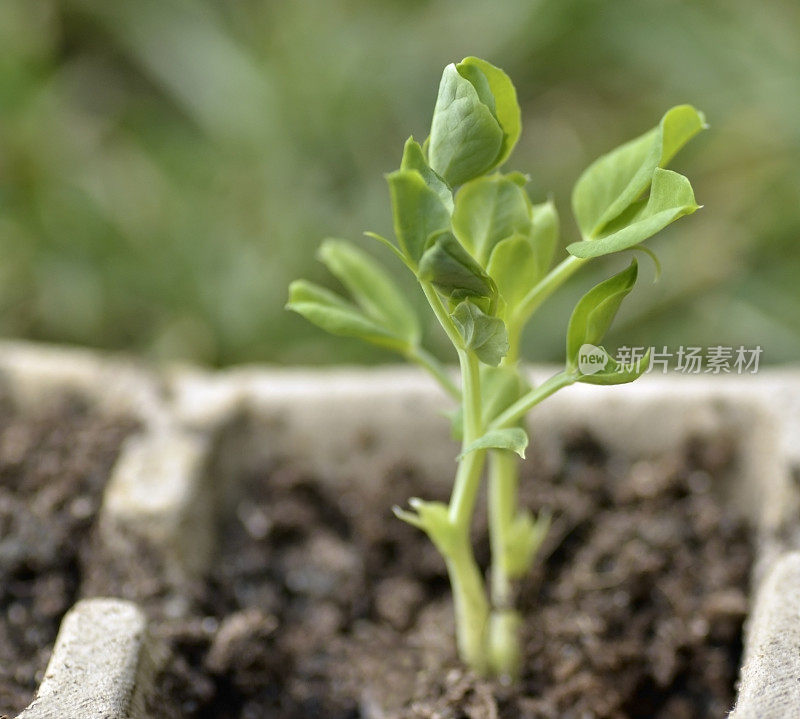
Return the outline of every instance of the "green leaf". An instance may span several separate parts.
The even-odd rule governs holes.
[[[688,104],[672,108],[665,114],[657,127],[596,160],[581,176],[575,186],[572,197],[573,211],[584,239],[590,239],[599,235],[608,223],[615,219],[643,194],[651,182],[656,167],[665,167],[675,154],[693,137],[706,126],[704,115]]]
[[[507,331],[505,325],[501,319],[487,315],[481,309],[471,302],[465,301],[459,304],[451,315],[452,319],[465,343],[465,347],[474,352],[480,361],[491,366],[497,366],[508,351],[509,347]]]
[[[421,147],[413,138],[409,137],[405,145],[400,170],[415,170],[421,175],[425,182],[439,197],[448,212],[452,213],[454,206],[452,192],[445,181],[429,167]]]
[[[460,75],[471,83],[475,90],[481,103],[483,103],[489,110],[494,118],[497,120],[496,106],[495,102],[488,79],[483,71],[475,65],[471,64],[464,65],[463,62],[456,64],[456,69]]]
[[[539,276],[539,268],[535,251],[528,236],[516,234],[497,243],[492,252],[487,269],[488,273],[497,285],[498,291],[506,303],[506,311],[511,314],[537,280]]]
[[[304,280],[296,280],[289,286],[289,300],[285,308],[298,313],[314,324],[335,335],[359,338],[377,345],[403,353],[408,350],[408,340],[381,326],[364,315],[359,308],[330,291]]]
[[[507,160],[517,142],[521,132],[521,113],[513,83],[504,71],[482,59],[475,57],[467,57],[457,65],[457,69],[463,76],[468,77],[468,68],[479,69],[486,79],[494,101],[494,114],[503,131],[504,135],[499,156],[496,160],[496,165],[501,165]]]
[[[628,295],[635,283],[638,271],[638,262],[634,258],[629,267],[594,287],[579,300],[571,316],[568,327],[566,352],[568,367],[574,368],[578,366],[579,353],[584,345],[599,345],[613,320],[623,299]]]
[[[340,280],[367,316],[404,339],[411,345],[417,344],[422,334],[416,313],[404,294],[396,285],[389,275],[368,255],[346,241],[331,239],[326,239],[318,250],[318,257],[334,276]]]
[[[559,236],[559,218],[554,202],[549,201],[532,206],[532,224],[530,234],[530,240],[535,253],[537,267],[536,280],[540,279],[546,275],[552,263]]]
[[[459,455],[457,459],[460,460],[467,454],[476,450],[491,449],[497,449],[513,451],[521,457],[525,459],[525,449],[527,448],[529,441],[527,434],[522,428],[516,427],[510,428],[492,430],[468,445]]]
[[[442,232],[435,236],[431,245],[425,252],[420,261],[418,275],[421,280],[430,282],[444,294],[454,300],[459,300],[467,297],[484,298],[493,296],[496,290],[493,282],[483,269],[450,232]]]
[[[506,305],[507,316],[511,317],[532,288],[547,272],[551,264],[558,238],[559,226],[557,213],[552,202],[548,201],[531,207],[532,221],[527,235],[517,233],[498,242],[494,247],[490,256],[487,271],[497,285],[498,290]]]
[[[530,210],[525,192],[516,182],[501,175],[497,174],[491,176],[478,178],[465,184],[457,193],[453,218],[453,231],[464,246],[481,264],[485,266],[494,247],[497,243],[515,233],[528,234],[531,224]]]
[[[580,241],[570,245],[566,248],[572,255],[582,258],[596,257],[632,248],[663,229],[672,222],[699,209],[689,180],[678,173],[669,170],[655,169],[649,198],[632,204],[623,214],[608,225],[608,231],[597,239]]]
[[[534,559],[549,529],[551,518],[549,513],[543,512],[536,518],[528,511],[524,510],[513,519],[508,531],[506,544],[504,548],[503,558],[506,571],[511,579],[521,578],[530,571]]]
[[[394,229],[401,249],[414,266],[419,262],[431,235],[450,228],[450,214],[437,193],[429,187],[422,175],[417,170],[399,170],[387,175],[393,211]]]
[[[603,371],[588,375],[582,374],[577,381],[583,383],[599,385],[615,385],[629,383],[635,380],[639,377],[648,369],[650,361],[650,350],[631,367],[622,366],[617,361],[610,357]]]
[[[418,498],[411,498],[408,503],[414,511],[405,510],[397,506],[393,507],[394,514],[400,519],[426,532],[429,537],[442,555],[447,557],[452,555],[458,542],[457,531],[450,519],[448,506],[442,502],[424,501]]]
[[[482,101],[478,91],[471,81],[461,75],[453,63],[444,68],[433,116],[428,148],[430,167],[452,187],[481,175],[493,168],[498,162],[505,136],[504,132],[490,107]]]

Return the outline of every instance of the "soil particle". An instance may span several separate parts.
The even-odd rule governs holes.
[[[18,413],[9,400],[0,396],[0,711],[13,716],[28,704],[41,678],[62,617],[78,597],[81,580],[80,557],[90,535],[105,483],[122,441],[134,428],[134,422],[100,418],[77,401],[65,400],[28,417]]]
[[[741,647],[741,631],[751,557],[748,530],[737,517],[721,509],[710,490],[735,459],[735,448],[723,438],[691,442],[685,452],[630,464],[608,456],[589,436],[579,435],[567,442],[561,471],[546,476],[534,458],[523,467],[522,502],[535,512],[547,507],[555,517],[536,568],[518,589],[525,622],[523,678],[512,687],[481,679],[461,667],[454,656],[452,611],[443,563],[424,535],[391,517],[389,507],[414,495],[435,499],[410,470],[399,468],[385,483],[354,501],[352,492],[339,491],[285,466],[267,468],[244,479],[242,495],[223,531],[223,548],[206,592],[188,619],[164,622],[158,630],[173,652],[152,705],[153,717],[242,719],[250,717],[360,719],[693,719],[724,716],[731,705]],[[486,560],[487,537],[476,534],[477,556]]]

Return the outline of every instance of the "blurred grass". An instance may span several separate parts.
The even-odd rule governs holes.
[[[396,167],[407,134],[425,137],[442,66],[471,53],[501,65],[515,80],[523,107],[523,137],[508,166],[530,172],[535,199],[553,193],[563,218],[565,244],[576,237],[568,206],[572,182],[594,157],[655,124],[666,107],[688,101],[705,110],[712,126],[680,156],[674,166],[691,177],[703,209],[651,243],[665,266],[660,284],[638,288],[609,342],[648,345],[763,345],[765,362],[791,361],[800,355],[800,42],[800,7],[795,0],[771,0],[757,7],[745,0],[564,0],[455,1],[338,0],[322,3],[251,0],[3,0],[0,4],[0,334],[132,350],[160,358],[177,357],[215,364],[262,360],[282,362],[381,361],[391,357],[349,341],[330,338],[282,309],[289,280],[300,275],[330,283],[312,256],[326,234],[359,239],[364,228],[389,233],[392,227],[382,174]],[[621,262],[616,257],[580,275],[529,328],[526,356],[539,360],[560,360],[566,316],[580,291]],[[376,246],[371,249],[407,280],[389,254]],[[430,342],[444,349],[433,327]]]

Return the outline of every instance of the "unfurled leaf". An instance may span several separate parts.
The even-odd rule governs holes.
[[[632,289],[637,278],[638,266],[635,258],[628,268],[599,284],[592,289],[581,298],[574,309],[568,325],[566,352],[568,366],[575,369],[578,365],[580,351],[585,345],[598,346],[612,322],[623,300]]]
[[[581,176],[574,188],[572,198],[573,211],[584,239],[591,239],[600,235],[608,224],[622,213],[644,193],[650,184],[657,167],[663,168],[686,143],[705,127],[705,119],[702,113],[687,104],[673,108],[666,113],[657,127],[596,160]]]
[[[475,57],[467,57],[457,65],[457,69],[463,76],[468,77],[469,69],[474,68],[480,71],[485,77],[494,102],[494,114],[503,131],[504,135],[499,156],[496,160],[496,166],[502,165],[508,158],[517,142],[521,132],[521,113],[513,83],[504,71],[482,59]]]
[[[486,449],[496,449],[513,451],[521,457],[525,458],[525,449],[527,448],[529,441],[527,434],[522,428],[516,427],[493,430],[488,432],[473,442],[468,445],[458,457],[459,461],[465,455],[474,451]]]
[[[441,502],[429,501],[424,501],[418,498],[411,498],[408,503],[414,511],[405,510],[397,506],[393,507],[394,514],[402,520],[426,532],[429,537],[442,555],[446,557],[451,556],[458,541],[457,530],[449,518],[448,506]]]
[[[567,249],[572,255],[583,258],[596,257],[631,248],[660,231],[676,219],[694,212],[698,209],[692,188],[687,178],[670,170],[656,169],[654,173],[649,198],[634,203],[617,218],[608,224],[606,231],[596,239],[577,242],[569,245]]]
[[[540,279],[546,275],[552,262],[559,236],[559,219],[557,211],[552,200],[533,206],[531,211],[532,223],[530,234],[530,240],[535,254],[537,267],[536,280]]]
[[[505,140],[504,132],[494,114],[494,109],[482,100],[473,82],[461,75],[453,63],[444,69],[434,111],[428,147],[428,155],[430,167],[452,187],[456,186],[487,172],[496,166]],[[483,95],[488,87],[488,79],[485,84],[478,83]]]
[[[497,366],[508,351],[508,337],[505,325],[500,319],[486,314],[472,302],[464,301],[457,306],[451,317],[465,343],[466,348],[474,352],[480,361],[491,366]]]
[[[521,234],[515,234],[496,244],[492,252],[487,269],[488,273],[496,283],[498,291],[505,301],[508,313],[512,313],[539,278],[539,267],[535,251],[529,237]]]
[[[456,197],[453,218],[453,231],[464,246],[484,267],[487,263],[492,251],[498,242],[516,233],[527,235],[531,225],[530,207],[524,190],[515,182],[500,174],[478,178],[465,184],[459,191]]]
[[[402,252],[407,256],[413,266],[419,262],[431,235],[450,228],[450,213],[435,190],[431,189],[421,174],[415,170],[399,170],[387,175],[393,211],[394,230]]]
[[[420,279],[431,283],[444,294],[454,300],[470,297],[477,298],[489,298],[495,293],[495,285],[483,269],[450,232],[442,232],[435,236],[430,247],[426,250],[419,263],[418,275]]]
[[[435,172],[429,166],[420,145],[411,136],[405,143],[400,170],[413,170],[419,172],[426,183],[439,197],[445,207],[452,213],[454,206],[452,192],[444,180]]]
[[[580,376],[577,381],[583,383],[599,385],[615,385],[629,383],[635,380],[639,377],[648,369],[650,361],[650,350],[644,356],[630,366],[626,366],[609,357],[607,363],[601,372],[594,373]]]
[[[318,257],[334,276],[340,280],[367,316],[383,327],[389,329],[412,345],[418,344],[421,332],[416,313],[404,294],[396,285],[389,275],[368,255],[351,244],[342,240],[328,239],[323,242],[318,252]]]
[[[551,264],[558,238],[559,225],[558,216],[553,203],[548,201],[531,207],[531,221],[527,235],[518,233],[504,239],[496,244],[490,255],[487,271],[497,285],[500,294],[506,304],[506,311],[510,317],[535,284],[545,276]]]
[[[550,514],[544,511],[536,519],[529,511],[524,510],[514,518],[509,529],[503,558],[506,571],[511,579],[517,579],[523,577],[529,572],[535,557],[550,527]]]
[[[285,308],[298,313],[314,324],[335,335],[355,337],[392,350],[403,352],[408,350],[408,340],[391,330],[381,326],[369,318],[356,306],[330,291],[304,280],[297,280],[291,283],[289,290],[289,300]]]

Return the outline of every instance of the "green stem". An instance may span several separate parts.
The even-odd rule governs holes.
[[[468,452],[459,463],[448,511],[450,520],[455,530],[455,545],[446,560],[454,597],[457,643],[461,659],[481,675],[487,671],[486,630],[489,612],[489,607],[482,575],[475,559],[470,540],[470,527],[485,460],[486,450]],[[458,350],[462,375],[464,419],[463,449],[472,443],[483,432],[479,364],[473,353],[465,350]]]
[[[449,514],[451,522],[458,527],[468,526],[471,521],[486,453],[485,449],[466,453],[459,464],[449,506]],[[464,450],[483,434],[479,362],[472,352],[460,350],[459,357],[462,373],[464,426],[462,448]]]
[[[445,559],[453,595],[457,643],[459,655],[462,661],[480,675],[486,674],[489,668],[486,647],[486,636],[489,612],[482,574],[475,560],[468,534]]]
[[[513,581],[508,565],[509,547],[509,532],[518,511],[517,496],[519,477],[519,463],[512,451],[490,451],[488,486],[488,513],[492,561],[491,566],[491,612],[487,630],[487,642],[491,672],[500,678],[513,679],[518,675],[521,660],[521,651],[519,631],[521,618],[514,604]]]
[[[498,609],[512,609],[512,587],[506,561],[506,550],[508,543],[508,533],[517,511],[518,465],[514,452],[497,450],[490,452],[488,505],[490,532],[490,541],[493,560],[491,576],[491,593],[493,608]]]
[[[428,302],[452,344],[458,349],[463,349],[464,345],[463,341],[440,297],[433,286],[429,282],[419,281]]]
[[[518,512],[517,499],[519,476],[519,465],[512,452],[495,450],[490,453],[488,493],[490,536],[492,558],[491,575],[491,612],[487,628],[487,641],[490,669],[497,676],[511,681],[518,675],[521,661],[520,630],[521,616],[514,605],[513,588],[513,577],[508,566],[509,550],[509,532]],[[491,424],[490,428],[498,428],[512,425],[521,419],[527,411],[560,388],[574,382],[572,376],[563,371],[528,393],[506,410]]]
[[[507,563],[510,527],[518,511],[519,460],[513,452],[496,450],[489,453],[488,487],[488,517],[490,537],[491,559],[490,587],[491,611],[487,627],[487,642],[490,669],[493,675],[512,681],[518,675],[522,656],[520,637],[521,616],[514,605],[513,582]],[[509,350],[503,361],[503,366],[518,366],[520,337],[524,321],[517,316],[508,322]]]
[[[487,452],[480,450],[465,454],[459,464],[447,513],[454,530],[454,540],[445,558],[453,593],[458,651],[463,661],[479,673],[493,672],[501,677],[514,677],[519,665],[519,615],[513,606],[512,578],[507,564],[509,533],[517,511],[518,464],[510,452],[492,451],[489,497],[490,536],[493,559],[491,581],[492,613],[483,580],[470,541],[470,528]],[[465,348],[463,341],[437,292],[429,283],[421,283],[427,299],[441,325],[458,352],[461,371],[464,424],[463,450],[480,437],[486,429],[483,425],[479,363],[475,354]],[[521,398],[492,422],[491,428],[510,426],[536,404],[560,388],[575,381],[563,371]],[[537,285],[526,299],[525,309],[529,314],[560,284],[584,262],[575,258],[568,258]],[[434,375],[451,395],[458,397],[457,389],[443,381],[444,369],[422,350],[413,358]],[[515,363],[518,353],[520,329],[523,325],[525,315],[517,313],[510,335],[513,344],[505,361],[506,365]]]
[[[561,371],[547,380],[542,384],[530,391],[498,416],[490,425],[487,430],[499,429],[511,426],[528,412],[532,408],[560,389],[574,383],[576,379],[575,375],[566,371]]]
[[[518,307],[514,315],[520,321],[513,323],[521,325],[549,296],[588,260],[570,255],[552,270],[530,290]]]
[[[419,365],[427,371],[453,399],[460,401],[461,397],[461,393],[457,386],[445,369],[437,359],[423,348],[415,345],[406,355],[407,359],[414,362]]]
[[[496,676],[510,680],[517,676],[521,662],[520,627],[522,618],[514,605],[513,577],[508,562],[511,550],[509,533],[518,513],[519,462],[512,452],[495,450],[490,452],[488,486],[488,502],[490,537],[492,559],[491,572],[491,612],[487,627],[487,642],[490,670]],[[518,363],[520,341],[522,329],[529,318],[548,297],[586,261],[570,256],[560,263],[530,291],[508,322],[509,350],[502,364],[511,367]],[[560,373],[521,398],[492,422],[490,429],[514,425],[534,406],[573,380],[564,373]]]
[[[486,647],[486,629],[489,613],[489,605],[482,575],[475,559],[470,540],[470,527],[486,454],[486,450],[467,453],[459,463],[448,511],[449,518],[454,530],[454,538],[445,559],[453,595],[457,644],[460,658],[477,673],[485,674],[489,668]],[[449,393],[463,402],[464,418],[463,449],[483,433],[479,363],[474,354],[466,349],[463,341],[439,295],[430,283],[420,282],[427,300],[443,329],[458,352],[461,371],[462,392],[443,384]],[[418,355],[416,359],[441,381],[445,376],[436,364],[431,364],[425,355]]]
[[[491,572],[491,598],[494,611],[501,609],[514,609],[511,605],[511,579],[508,575],[506,559],[507,536],[512,522],[517,513],[517,493],[519,481],[519,463],[515,453],[497,450],[489,453],[488,496],[488,513],[492,561]],[[509,350],[503,360],[504,366],[514,366],[519,373],[519,344],[522,322],[510,322],[508,327],[509,337]]]

